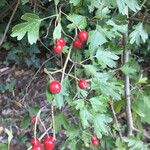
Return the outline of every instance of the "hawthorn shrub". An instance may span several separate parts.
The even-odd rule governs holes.
[[[53,133],[53,141],[59,150],[64,150],[68,149],[73,150],[90,149],[101,150],[108,149],[115,149],[124,150],[129,149],[136,150],[140,149],[144,150],[148,150],[149,146],[145,139],[148,139],[148,135],[146,136],[143,129],[145,124],[150,124],[150,115],[149,110],[150,104],[149,81],[147,77],[140,72],[140,67],[136,58],[132,54],[143,44],[147,45],[148,41],[149,26],[148,20],[145,20],[144,16],[148,11],[149,2],[136,0],[84,0],[54,0],[34,1],[22,0],[22,7],[28,6],[32,3],[32,7],[23,13],[20,21],[12,29],[11,37],[17,37],[17,40],[26,40],[30,45],[39,47],[44,45],[48,51],[46,56],[49,61],[45,62],[50,64],[47,68],[46,64],[43,71],[48,75],[50,80],[47,86],[46,92],[47,100],[51,105],[52,109],[51,113],[52,117],[50,121],[51,132]],[[42,108],[34,121],[36,130],[37,121],[39,121],[38,117],[44,108]],[[64,129],[63,135],[64,137],[62,141],[59,141],[59,133]],[[41,3],[44,11],[37,7]],[[59,60],[60,66],[55,62]],[[143,18],[139,17],[142,13]],[[33,137],[36,138],[36,132]],[[34,6],[34,12],[32,11]]]

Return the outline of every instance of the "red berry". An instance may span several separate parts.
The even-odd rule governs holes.
[[[82,45],[82,41],[81,41],[77,38],[73,41],[73,45],[78,49],[81,49]]]
[[[55,146],[55,141],[52,136],[48,136],[50,137],[46,137],[44,140],[44,146],[46,150],[53,150]]]
[[[54,93],[59,93],[61,90],[61,85],[59,81],[56,80],[52,81],[49,85],[49,89],[51,93],[56,94]]]
[[[43,150],[42,145],[41,144],[37,144],[37,145],[32,146],[32,150]]]
[[[54,52],[57,54],[61,54],[63,49],[63,47],[59,44],[55,44],[53,47]]]
[[[33,146],[34,145],[40,144],[40,143],[39,139],[35,138],[37,139],[33,138],[31,141],[31,145]]]
[[[80,31],[78,36],[81,41],[83,42],[88,40],[88,32],[84,31]]]
[[[94,135],[91,137],[91,141],[93,141],[98,140],[96,135]]]
[[[36,120],[36,117],[38,116],[35,115],[31,117],[31,122],[34,124]]]
[[[78,85],[80,89],[86,89],[89,85],[89,84],[86,80],[82,79],[81,78],[78,82]]]
[[[57,39],[59,38],[56,39],[57,43],[58,44],[63,47],[66,45],[66,41],[62,38]]]
[[[92,143],[94,147],[98,147],[100,145],[99,140],[93,140]]]

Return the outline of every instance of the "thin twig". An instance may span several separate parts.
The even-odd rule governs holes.
[[[116,123],[117,129],[121,140],[122,140],[122,136],[123,137],[120,129],[118,120],[116,114],[115,109],[114,111],[114,107],[113,100],[110,101],[110,105],[113,115],[114,119]]]
[[[53,17],[50,21],[48,26],[47,29],[46,35],[43,37],[46,38],[48,37],[50,28],[53,21]]]
[[[139,132],[143,132],[144,137],[146,137],[149,141],[150,139],[150,137],[147,133],[136,128],[133,128],[133,131]]]
[[[13,11],[8,23],[5,29],[5,31],[1,39],[0,43],[0,47],[1,47],[5,39],[6,35],[8,31],[13,18],[15,14],[20,3],[20,0],[18,0],[18,1]]]
[[[40,136],[39,140],[41,141],[42,138],[43,140],[43,138],[52,127],[50,127]],[[31,150],[32,146],[27,149],[30,150]]]
[[[55,121],[54,108],[53,103],[51,104],[51,108],[52,122],[53,132],[53,136],[54,140],[56,140],[56,136],[55,125]]]
[[[72,46],[70,46],[68,54],[66,60],[64,64],[64,66],[62,70],[62,73],[61,84],[64,78],[65,72],[68,62],[70,58],[71,52],[73,45],[73,41],[71,45]]]
[[[26,92],[23,98],[22,97],[22,101],[23,103],[28,93],[29,88],[31,84],[37,75],[45,64],[49,61],[55,57],[57,56],[52,56],[52,57],[43,62],[43,63],[34,75],[28,84],[26,88]]]

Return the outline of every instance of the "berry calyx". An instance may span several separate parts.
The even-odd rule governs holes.
[[[63,47],[59,44],[54,44],[53,49],[56,54],[61,54],[63,49]]]
[[[41,144],[37,144],[37,145],[32,146],[32,150],[43,150],[42,145]]]
[[[55,94],[60,92],[61,90],[61,85],[59,81],[55,80],[53,80],[49,85],[49,89],[51,93]]]
[[[78,36],[79,38],[82,42],[87,41],[89,36],[87,31],[80,31]]]
[[[89,83],[85,80],[84,79],[80,79],[78,82],[78,85],[80,89],[85,89],[89,87]]]
[[[63,47],[66,45],[66,41],[62,38],[58,38],[60,39],[56,38],[56,40],[57,44],[58,44]]]
[[[82,41],[79,41],[81,40],[77,38],[73,41],[73,45],[78,49],[81,49],[82,47]]]
[[[46,150],[53,150],[55,146],[55,141],[52,136],[48,136],[50,137],[46,137],[44,140],[44,146]]]

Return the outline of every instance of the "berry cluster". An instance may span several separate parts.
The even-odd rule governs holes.
[[[55,141],[52,136],[49,136],[45,138],[43,142],[45,150],[54,150],[55,145]],[[43,150],[42,144],[41,144],[39,140],[34,138],[34,139],[31,140],[32,150]]]
[[[93,135],[91,138],[92,145],[95,147],[98,147],[100,144],[99,140],[96,135]]]
[[[54,79],[51,83],[50,81],[49,87],[49,91],[53,94],[59,93],[60,92],[62,87],[59,81],[55,80]],[[89,87],[89,83],[85,80],[84,79],[80,79],[78,82],[78,85],[80,89],[84,89],[83,90],[88,88]]]
[[[77,37],[73,42],[73,44],[77,49],[81,49],[83,44],[83,42],[87,41],[88,39],[88,32],[86,31],[80,31],[78,35],[78,39]]]
[[[89,36],[88,37],[88,32],[86,31],[80,31],[77,38],[73,41],[73,45],[78,49],[81,49],[83,44],[83,42],[87,41]],[[65,39],[61,38],[58,39],[57,37],[56,42],[53,46],[53,51],[54,49],[55,54],[61,54],[64,46],[66,45],[66,43]]]
[[[61,54],[64,46],[66,45],[66,41],[62,38],[57,39],[59,38],[56,39],[56,44],[53,45],[53,49],[56,55],[57,54]]]

